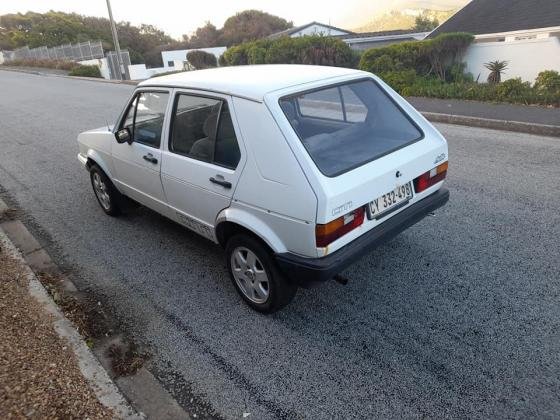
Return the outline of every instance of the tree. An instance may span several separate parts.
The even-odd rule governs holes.
[[[293,27],[293,23],[289,22],[282,18],[257,10],[246,10],[231,17],[226,20],[222,29],[222,40],[225,45],[229,46],[266,37],[271,34]]]
[[[415,24],[413,29],[419,32],[427,32],[431,31],[440,25],[436,17],[432,19],[426,14],[421,14],[415,18]]]
[[[189,38],[183,35],[183,39],[186,39],[190,45],[191,48],[201,48],[208,47],[219,46],[221,39],[221,33],[214,25],[207,21],[204,27],[200,27],[196,30],[194,35]]]
[[[508,62],[506,61],[495,60],[484,64],[484,65],[490,72],[486,81],[491,84],[495,84],[500,83],[501,79],[501,74],[504,73],[508,66]]]

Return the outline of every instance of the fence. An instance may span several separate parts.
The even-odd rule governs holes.
[[[88,41],[80,43],[63,45],[51,48],[44,46],[31,49],[27,46],[22,48],[16,49],[13,53],[11,60],[39,59],[52,60],[63,60],[80,61],[103,58],[104,54],[101,41]]]
[[[107,52],[106,58],[107,56],[108,65],[110,73],[110,79],[121,80],[122,78],[122,73],[119,69],[117,58],[117,54],[115,51]],[[121,58],[122,62],[125,67],[124,71],[128,76],[128,68],[131,64],[130,55],[127,50],[121,50]]]

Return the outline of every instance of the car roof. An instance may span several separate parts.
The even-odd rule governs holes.
[[[366,73],[358,70],[338,67],[288,64],[271,65],[244,65],[193,71],[188,71],[151,78],[140,83],[138,87],[145,87],[150,86],[190,88],[222,93],[258,101],[262,101],[265,94],[273,91],[328,79]]]

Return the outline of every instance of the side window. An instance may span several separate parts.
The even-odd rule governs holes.
[[[217,131],[214,158],[214,163],[233,169],[236,167],[240,159],[240,152],[227,102],[223,102]]]
[[[214,163],[231,168],[235,168],[240,158],[239,149],[227,103],[218,99],[182,94],[178,94],[176,99],[175,110],[172,123],[172,132],[169,147],[172,152],[210,163]]]
[[[122,128],[129,128],[134,142],[141,143],[156,148],[160,147],[162,127],[168,100],[168,93],[162,92],[139,92],[132,103],[122,124]]]
[[[343,107],[339,90],[336,86],[332,88],[324,89],[299,96],[297,100],[300,112],[303,117],[311,117],[344,121],[344,116]]]
[[[345,112],[346,121],[354,123],[359,122],[363,122],[366,120],[368,109],[361,99],[357,96],[349,85],[345,85],[340,87],[341,94],[343,99]]]

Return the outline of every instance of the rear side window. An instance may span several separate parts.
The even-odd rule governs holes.
[[[227,102],[220,99],[184,94],[177,94],[175,109],[172,122],[171,135],[169,147],[172,152],[203,161],[234,169],[240,160],[240,152],[232,121]]]
[[[326,176],[334,177],[399,149],[423,138],[423,133],[378,84],[371,80],[362,80],[288,96],[280,100],[280,105],[291,125],[320,171]]]

